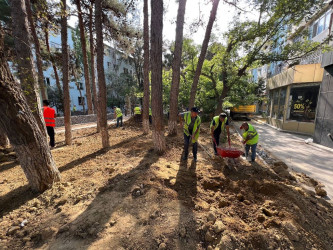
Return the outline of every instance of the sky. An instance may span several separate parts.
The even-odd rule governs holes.
[[[212,5],[210,0],[187,0],[185,16],[184,36],[192,38],[196,44],[201,45],[204,38],[206,26],[207,25]],[[234,19],[234,17],[239,11],[239,10],[221,0],[218,9],[212,32],[218,40],[222,42],[222,34],[227,31]],[[163,36],[163,40],[170,42],[175,41],[176,20],[178,8],[178,3],[174,0],[164,0]],[[249,11],[236,17],[243,19],[247,18],[252,19],[256,18],[256,13]],[[202,25],[193,34],[190,29],[190,24],[198,21],[201,20]],[[143,1],[138,0],[141,2],[138,5],[140,15],[141,23],[143,22],[143,17],[142,13],[143,5]],[[77,22],[77,17],[71,17],[69,21],[69,25],[74,27]],[[247,6],[243,4],[241,8],[246,10]]]

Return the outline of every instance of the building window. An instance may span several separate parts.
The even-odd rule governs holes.
[[[119,65],[115,64],[113,64],[114,70],[117,71],[119,70]]]
[[[78,97],[78,101],[79,105],[84,105],[85,101],[85,97]]]
[[[289,109],[288,120],[294,120],[304,122],[314,122],[318,96],[320,87],[319,84],[313,84],[309,86],[294,86],[291,88],[289,100]]]
[[[124,73],[123,71],[124,74],[128,74],[128,69],[124,67],[123,69]]]
[[[111,67],[111,62],[107,62],[107,66],[109,70]]]
[[[310,28],[310,39],[311,39],[316,36],[323,32],[324,30],[328,29],[330,24],[331,18],[331,13],[332,12],[328,11],[315,22]]]
[[[50,78],[48,77],[44,77],[44,84],[48,86],[50,86]]]
[[[78,82],[77,85],[77,89],[79,90],[83,90],[84,88],[83,87],[83,83],[82,82]]]

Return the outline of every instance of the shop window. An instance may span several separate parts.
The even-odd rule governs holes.
[[[273,93],[273,103],[272,114],[272,118],[277,118],[279,107],[279,88],[278,90],[274,90]]]
[[[273,97],[273,92],[271,91],[270,90],[269,97],[267,108],[267,116],[270,116],[271,114],[271,105]]]
[[[285,107],[286,94],[287,88],[283,88],[280,90],[279,99],[279,109],[277,118],[279,119],[283,119]]]
[[[292,120],[304,122],[314,122],[318,96],[319,90],[319,84],[308,86],[296,86],[292,87],[290,93],[289,102],[290,108],[289,106],[290,113],[288,114],[289,120]]]

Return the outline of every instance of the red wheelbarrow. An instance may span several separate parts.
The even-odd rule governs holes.
[[[214,137],[213,140],[217,150],[217,152],[221,157],[232,158],[236,158],[240,157],[243,153],[243,152],[235,148],[231,148],[230,145],[230,141],[229,144],[229,148],[224,148],[218,147],[216,141]]]

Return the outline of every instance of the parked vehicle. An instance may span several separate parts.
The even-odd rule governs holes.
[[[250,119],[250,116],[256,113],[256,105],[240,105],[242,106],[237,106],[230,108],[230,114],[231,118],[235,119],[236,118],[241,118]]]

